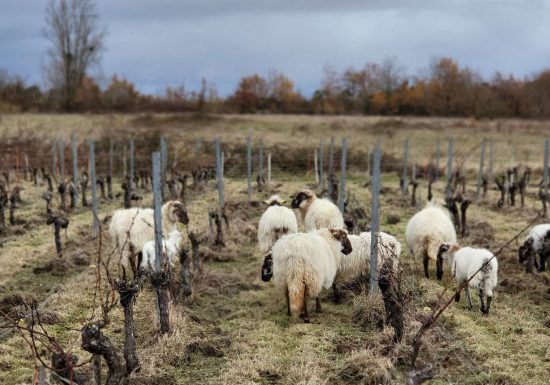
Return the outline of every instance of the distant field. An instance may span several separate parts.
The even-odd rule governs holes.
[[[51,167],[51,140],[63,137],[67,145],[73,132],[79,140],[96,139],[99,175],[106,175],[108,139],[112,138],[117,146],[114,191],[121,192],[122,147],[132,135],[137,143],[137,168],[148,168],[149,151],[158,147],[158,139],[164,134],[169,143],[169,165],[186,174],[198,165],[214,165],[211,141],[219,136],[226,156],[226,207],[230,222],[225,248],[214,248],[209,237],[208,208],[217,206],[217,193],[211,180],[203,191],[190,188],[186,204],[191,221],[188,229],[200,235],[204,274],[195,278],[193,298],[171,307],[172,330],[167,336],[157,337],[155,294],[148,283],[139,295],[135,308],[137,351],[143,369],[130,377],[130,384],[404,384],[409,367],[411,340],[445,287],[447,299],[457,286],[447,270],[443,281],[424,279],[421,264],[412,259],[403,237],[407,221],[426,202],[427,184],[424,178],[428,163],[433,162],[437,140],[441,147],[440,170],[446,167],[447,137],[455,138],[455,168],[465,164],[467,188],[465,196],[473,201],[468,213],[470,235],[459,239],[460,244],[498,249],[537,216],[542,205],[537,197],[543,158],[544,138],[550,135],[550,122],[543,121],[357,117],[287,116],[270,115],[208,116],[171,114],[137,115],[0,115],[0,171],[9,169],[14,182],[15,147],[28,155],[32,167]],[[348,290],[341,305],[332,304],[329,291],[323,294],[323,314],[311,313],[311,325],[286,316],[284,295],[260,279],[261,256],[256,242],[256,227],[263,208],[260,202],[274,192],[286,197],[305,187],[316,189],[312,153],[324,140],[324,169],[328,169],[328,147],[331,136],[336,139],[335,170],[340,170],[340,141],[343,136],[349,141],[348,209],[363,208],[370,219],[371,199],[367,156],[378,142],[384,153],[381,205],[381,230],[395,235],[402,244],[402,288],[407,300],[405,312],[406,340],[397,346],[391,343],[392,330],[377,325],[381,299],[374,300],[365,308],[365,292]],[[425,338],[418,365],[434,364],[435,376],[424,384],[473,384],[547,385],[550,374],[550,272],[527,275],[516,254],[523,236],[499,254],[499,283],[489,318],[479,315],[479,300],[473,292],[474,310],[468,311],[465,299],[449,307]],[[66,249],[62,260],[56,257],[51,227],[45,226],[45,203],[40,197],[47,187],[22,180],[22,203],[14,213],[27,223],[7,227],[6,234],[0,234],[0,310],[5,311],[35,298],[56,321],[46,329],[84,363],[91,356],[80,348],[80,329],[87,320],[99,317],[94,294],[98,241],[90,238],[91,212],[81,207],[67,213],[71,223],[61,237]],[[514,164],[534,169],[524,206],[497,208],[498,191],[491,185],[487,197],[475,200],[476,180],[481,141],[484,137],[494,142],[494,173],[496,177]],[[19,333],[0,332],[0,384],[30,384],[33,377],[32,355]],[[254,191],[252,202],[247,202],[244,147],[249,134],[255,143],[254,153],[257,158],[259,138],[273,157],[273,183],[263,192]],[[410,161],[416,161],[419,179],[418,204],[414,206],[400,192],[397,170],[401,170],[404,139],[410,138]],[[116,305],[104,333],[122,350],[124,338],[122,307]],[[112,201],[100,201],[100,220],[122,206],[121,196]],[[113,249],[104,225],[101,253],[106,258]],[[138,190],[144,207],[153,204],[150,189]],[[443,198],[444,178],[433,185],[435,198]],[[85,147],[80,147],[80,167],[86,166]],[[367,322],[359,322],[353,314],[368,314]],[[203,142],[199,152],[195,153],[197,138]],[[89,363],[79,369],[91,373]],[[67,149],[67,170],[71,155]]]

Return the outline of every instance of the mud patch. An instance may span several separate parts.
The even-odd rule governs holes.
[[[473,244],[477,247],[490,249],[494,243],[495,239],[496,231],[494,227],[488,223],[484,221],[485,222],[475,222],[469,224],[470,235],[468,237],[468,243]]]
[[[65,276],[73,265],[67,261],[63,259],[55,259],[50,261],[45,265],[41,267],[35,267],[32,272],[37,275],[45,273],[50,273],[54,276],[59,277]]]

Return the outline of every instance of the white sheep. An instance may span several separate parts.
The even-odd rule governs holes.
[[[292,208],[300,210],[306,233],[308,231],[324,228],[344,228],[344,220],[342,214],[336,205],[329,200],[324,198],[319,198],[311,191],[306,189],[300,191],[294,195],[291,205]]]
[[[122,271],[122,275],[126,277],[126,269],[129,264],[135,276],[137,273],[137,268],[135,264],[135,256],[141,250],[146,242],[154,239],[154,209],[133,208],[125,209],[116,210],[112,217],[109,228],[109,233],[115,244],[115,248],[119,254],[118,263]],[[177,230],[177,222],[187,224],[189,220],[182,203],[178,201],[168,201],[162,207],[162,220],[163,234],[167,234],[173,231]]]
[[[548,247],[544,247],[546,241],[550,240],[550,224],[539,224],[532,228],[526,238],[524,243],[519,249],[519,259],[520,263],[526,261],[531,254],[535,255],[539,253],[540,263],[539,265],[535,259],[535,265],[538,269],[539,273],[546,270],[546,261],[549,255]]]
[[[457,241],[455,228],[451,220],[449,213],[446,209],[432,203],[428,203],[426,207],[414,215],[409,221],[406,228],[406,240],[409,248],[415,258],[422,258],[424,267],[425,278],[429,278],[428,268],[429,260],[433,260],[437,262],[437,279],[442,279],[443,274],[442,259],[440,249],[440,245],[445,245],[455,244]],[[452,260],[448,260],[449,267],[452,267]]]
[[[488,316],[493,296],[493,290],[497,284],[498,263],[496,258],[489,250],[469,247],[463,247],[461,248],[457,245],[452,245],[448,250],[446,246],[443,247],[448,254],[451,255],[454,261],[452,267],[452,272],[455,277],[459,285],[465,283],[470,277],[474,276],[465,287],[469,308],[472,309],[472,300],[469,288],[477,289],[479,294],[481,306],[481,313]],[[455,302],[460,301],[460,292],[455,295]],[[485,304],[485,295],[488,301]]]
[[[284,236],[276,242],[272,249],[273,267],[273,276],[276,287],[285,291],[287,304],[287,315],[299,314],[304,322],[309,322],[309,317],[307,309],[307,298],[316,298],[316,310],[321,312],[321,305],[318,296],[323,288],[330,288],[335,277],[342,253],[348,255],[351,251],[351,246],[345,230],[337,229],[321,229],[314,232],[290,234]]]
[[[174,266],[174,260],[181,247],[183,239],[183,235],[178,229],[169,233],[167,238],[162,238],[162,248],[166,254],[168,262],[173,269]],[[145,270],[154,271],[155,269],[155,241],[152,240],[145,243],[142,249],[142,258],[140,264],[140,268]]]
[[[371,232],[363,232],[358,235],[348,235],[352,250],[350,254],[341,258],[338,271],[335,279],[333,285],[334,302],[338,303],[340,299],[339,285],[352,282],[362,275],[368,275],[370,271],[371,249]],[[398,273],[399,265],[399,259],[401,251],[401,246],[395,237],[383,232],[378,232],[378,241],[377,266],[379,271],[385,261],[390,261],[392,270]]]
[[[292,210],[286,207],[282,206],[285,201],[278,196],[280,195],[274,195],[264,202],[268,205],[268,207],[260,219],[258,226],[258,240],[261,251],[264,255],[270,251],[274,243],[282,236],[289,233],[297,233],[298,228],[296,216]]]

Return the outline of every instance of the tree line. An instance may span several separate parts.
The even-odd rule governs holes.
[[[442,58],[433,62],[425,76],[408,76],[401,71],[393,59],[379,63],[369,63],[359,69],[350,68],[340,73],[326,67],[320,86],[310,97],[306,97],[296,89],[293,81],[281,72],[272,72],[266,77],[255,74],[241,78],[233,93],[225,97],[220,97],[215,84],[203,79],[199,90],[188,90],[183,86],[167,87],[161,95],[141,94],[134,84],[124,77],[113,75],[105,88],[100,87],[95,79],[84,75],[68,100],[62,87],[54,87],[44,90],[34,84],[26,84],[22,78],[0,70],[0,112],[38,112],[61,111],[86,112],[135,112],[140,111],[163,112],[252,113],[353,114],[444,116],[453,116],[486,118],[501,117],[550,118],[550,68],[521,79],[511,75],[505,76],[498,72],[490,79],[485,79],[476,72],[466,67],[460,67],[456,61],[450,58]]]

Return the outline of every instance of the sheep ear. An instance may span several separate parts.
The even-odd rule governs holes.
[[[451,253],[453,253],[459,250],[460,248],[461,247],[457,244],[453,244],[450,248]]]
[[[269,204],[269,201],[268,200],[264,200],[263,203],[268,204]]]
[[[449,250],[450,246],[449,244],[442,244],[439,248],[439,253],[447,252]]]
[[[281,200],[281,204],[284,204],[286,201],[287,200]]]

